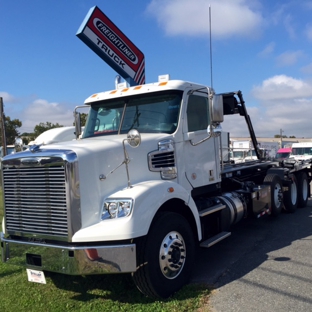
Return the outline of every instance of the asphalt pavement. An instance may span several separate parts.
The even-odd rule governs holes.
[[[272,311],[277,312],[302,312],[312,311],[312,201],[310,197],[307,207],[298,209],[294,214],[282,213],[276,218],[268,216],[258,219],[244,220],[234,226],[230,237],[208,249],[200,249],[195,266],[192,282],[201,283],[207,283],[214,288],[209,304],[212,312],[232,312],[237,311],[268,312]]]

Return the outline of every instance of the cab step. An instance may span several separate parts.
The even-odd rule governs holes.
[[[200,247],[208,248],[219,242],[224,239],[231,235],[231,232],[228,232],[224,231],[204,241],[200,244]]]
[[[199,212],[199,216],[202,217],[207,216],[205,215],[211,214],[226,208],[227,207],[223,204],[219,203],[220,204],[217,204],[213,206]]]

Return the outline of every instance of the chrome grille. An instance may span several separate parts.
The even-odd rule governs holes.
[[[68,237],[68,221],[66,199],[65,166],[59,165],[58,166],[42,167],[13,168],[3,169],[3,179],[4,183],[3,187],[4,191],[6,228],[8,233],[21,235],[26,234],[38,234],[49,237]]]

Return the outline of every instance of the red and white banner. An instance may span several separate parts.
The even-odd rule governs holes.
[[[144,55],[129,39],[97,6],[91,8],[79,29],[76,35],[99,56],[115,70],[126,80],[132,85],[145,84],[145,64]]]

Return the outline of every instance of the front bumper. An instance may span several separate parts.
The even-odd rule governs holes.
[[[121,273],[128,273],[136,271],[136,244],[121,244],[101,246],[94,246],[78,245],[72,246],[63,244],[53,244],[34,242],[30,242],[15,240],[10,238],[6,238],[1,231],[0,236],[2,256],[2,261],[32,269],[55,272],[71,275],[87,275],[98,274]]]

